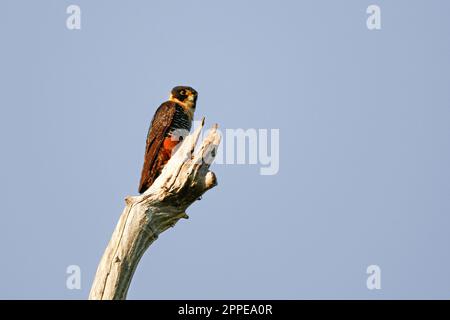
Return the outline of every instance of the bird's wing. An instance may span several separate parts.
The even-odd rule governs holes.
[[[176,104],[170,101],[166,101],[158,108],[154,116],[147,135],[145,155],[139,188],[139,193],[144,193],[156,179],[159,174],[161,164],[159,164],[158,158],[158,154],[161,150],[162,145],[167,133],[171,126],[173,121],[176,109]]]

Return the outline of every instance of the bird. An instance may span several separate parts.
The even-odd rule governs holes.
[[[176,86],[171,90],[169,99],[161,104],[156,111],[154,115],[147,135],[144,161],[138,190],[140,194],[144,193],[153,183],[161,173],[165,165],[170,159],[175,148],[191,130],[192,123],[196,106],[198,94],[196,90],[189,86]]]

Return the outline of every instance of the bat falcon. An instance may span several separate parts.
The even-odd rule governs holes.
[[[172,90],[168,101],[163,102],[156,111],[147,134],[146,146],[143,167],[139,187],[139,193],[142,194],[149,188],[160,174],[164,166],[170,158],[174,149],[183,139],[183,131],[186,135],[190,131],[197,100],[197,91],[188,86],[175,86]]]

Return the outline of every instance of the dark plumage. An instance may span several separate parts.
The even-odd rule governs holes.
[[[197,93],[194,89],[184,86],[174,87],[171,93],[169,100],[161,104],[154,116],[147,135],[146,146],[144,161],[139,188],[139,193],[145,192],[154,182],[161,172],[164,166],[170,158],[173,150],[182,139],[182,137],[190,131],[192,122],[193,113],[195,109],[197,97]]]

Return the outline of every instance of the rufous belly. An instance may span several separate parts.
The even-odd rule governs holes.
[[[169,136],[164,139],[163,144],[162,152],[163,154],[164,164],[170,159],[175,148],[175,147],[181,142],[174,139],[173,139]]]

